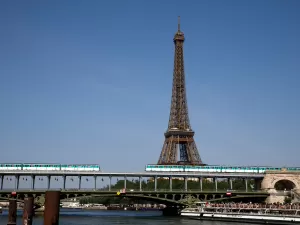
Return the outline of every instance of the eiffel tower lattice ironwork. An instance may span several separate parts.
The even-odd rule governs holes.
[[[170,115],[169,120],[168,129],[165,133],[165,139],[163,147],[157,164],[160,165],[183,164],[188,165],[204,165],[202,161],[194,140],[194,132],[191,128],[188,112],[185,81],[184,64],[183,53],[184,33],[180,29],[180,17],[178,17],[178,30],[175,35],[173,40],[175,45],[175,50],[174,65],[173,78],[172,97]],[[178,161],[178,151],[180,159]]]

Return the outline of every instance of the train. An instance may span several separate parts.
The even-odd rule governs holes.
[[[193,165],[156,165],[148,164],[150,165],[146,165],[145,170],[147,172],[198,172],[229,173],[252,173],[259,174],[264,173],[267,171],[281,171],[298,172],[300,171],[300,167],[280,167],[258,166],[232,166],[210,165],[201,166]]]
[[[95,164],[53,164],[27,163],[1,163],[0,166],[0,171],[15,170],[19,170],[42,171],[40,170],[47,171],[101,171],[99,165]]]

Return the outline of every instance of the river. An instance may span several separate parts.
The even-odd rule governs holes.
[[[232,223],[191,220],[186,218],[180,217],[164,217],[160,211],[110,211],[102,210],[104,211],[92,210],[71,210],[61,209],[60,214],[59,225],[117,225],[121,224],[132,225],[231,225]],[[0,216],[0,225],[6,225],[8,219],[7,212],[5,209]],[[33,220],[33,225],[43,225],[43,216],[36,216]],[[22,217],[21,219],[22,211],[18,211],[17,225],[22,224]],[[243,225],[243,223],[234,223],[236,225]],[[247,225],[252,225],[248,223],[247,223]]]

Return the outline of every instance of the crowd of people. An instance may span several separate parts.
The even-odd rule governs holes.
[[[300,210],[300,204],[298,203],[286,203],[288,204],[278,203],[269,204],[263,203],[255,203],[249,202],[251,203],[210,203],[205,206],[207,207],[220,208],[243,209],[247,209],[245,208],[252,209],[285,209]]]

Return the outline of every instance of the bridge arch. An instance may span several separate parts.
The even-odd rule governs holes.
[[[267,203],[284,202],[287,195],[288,197],[289,193],[292,189],[294,191],[300,189],[300,178],[299,174],[294,172],[283,171],[281,172],[270,172],[266,173],[261,185],[262,190],[267,191],[270,195],[266,200]]]
[[[283,190],[289,191],[295,188],[296,188],[296,184],[293,181],[285,179],[281,179],[283,180],[278,180],[274,185],[275,190],[280,191],[285,191]]]
[[[268,173],[270,174],[266,174],[262,182],[261,187],[263,190],[267,190],[282,191],[286,188],[286,190],[296,189],[300,189],[300,178],[298,174],[294,174],[278,173]]]
[[[121,198],[138,199],[152,201],[158,204],[175,205],[181,206],[185,206],[186,204],[179,201],[167,198],[159,197],[159,196],[141,195],[137,194],[123,195],[110,194],[100,195],[95,194],[91,195],[86,195],[84,196],[82,195],[75,197],[79,199],[85,197],[116,197]],[[70,199],[65,195],[61,195],[62,199]]]

